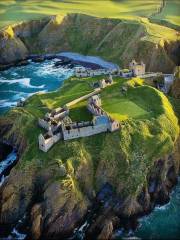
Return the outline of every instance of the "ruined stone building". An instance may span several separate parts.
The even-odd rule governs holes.
[[[131,70],[133,74],[133,76],[140,76],[145,74],[145,65],[141,60],[141,63],[138,63],[134,60],[132,60],[129,65],[129,70]]]
[[[80,78],[85,77],[90,77],[104,75],[112,74],[116,72],[118,70],[116,69],[110,69],[102,68],[94,70],[89,68],[81,67],[75,67],[74,70],[74,74],[75,76]]]
[[[79,122],[72,122],[70,118],[68,117],[69,111],[67,108],[60,108],[55,110],[50,113],[46,114],[45,119],[39,119],[39,125],[48,131],[46,134],[40,134],[38,139],[39,141],[39,147],[42,151],[47,152],[54,144],[60,140],[67,140],[90,136],[104,132],[112,132],[118,130],[120,126],[119,122],[114,120],[110,118],[107,114],[101,107],[101,100],[99,95],[93,95],[88,100],[87,107],[89,111],[93,114],[93,120],[87,122],[83,121]]]

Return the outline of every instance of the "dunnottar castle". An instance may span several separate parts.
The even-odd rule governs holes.
[[[38,125],[46,130],[46,134],[40,134],[38,138],[39,142],[39,147],[42,151],[46,152],[57,142],[61,140],[67,140],[90,136],[101,133],[106,132],[114,132],[120,128],[120,123],[112,118],[102,109],[101,104],[101,100],[100,93],[102,89],[107,87],[113,84],[113,75],[124,77],[137,77],[135,76],[144,77],[148,77],[148,75],[145,71],[145,66],[144,62],[138,63],[134,59],[129,65],[129,69],[122,70],[112,69],[99,69],[95,70],[89,69],[82,67],[76,67],[74,71],[74,75],[79,78],[84,77],[90,77],[95,76],[108,75],[108,78],[101,80],[93,84],[94,90],[93,92],[78,98],[68,103],[64,106],[53,110],[45,115],[43,119],[38,119]],[[87,107],[88,111],[92,114],[93,120],[91,121],[72,122],[71,118],[69,116],[69,107],[83,100],[87,100]],[[170,83],[173,80],[168,76],[165,76]],[[156,73],[150,73],[151,76]]]
[[[65,106],[61,108],[58,108],[49,113],[47,113],[43,119],[39,119],[39,126],[45,129],[48,132],[44,135],[40,134],[39,137],[39,147],[42,151],[47,152],[57,141],[62,140],[67,140],[90,136],[104,132],[112,132],[120,128],[120,123],[117,121],[112,119],[101,107],[101,99],[99,93],[102,89],[114,83],[111,75],[109,78],[105,80],[104,79],[99,82],[101,88],[97,88],[91,93],[83,96],[69,103]],[[81,101],[87,99],[87,108],[93,116],[93,120],[91,121],[72,122],[71,118],[69,116],[69,107]]]

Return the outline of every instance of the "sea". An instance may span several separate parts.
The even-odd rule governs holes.
[[[0,115],[2,115],[11,108],[17,105],[18,100],[23,100],[32,95],[38,92],[42,92],[43,93],[57,90],[63,83],[63,81],[73,75],[73,69],[66,67],[54,67],[54,63],[60,59],[53,59],[38,63],[30,62],[27,66],[13,67],[0,73]],[[152,213],[139,219],[139,225],[136,231],[125,234],[120,229],[120,235],[118,239],[180,239],[180,178],[178,183],[171,194],[170,202],[163,206],[157,206]],[[66,56],[76,60],[99,64],[101,66],[106,68],[116,66],[98,57],[86,56],[74,53],[63,53],[63,56]],[[25,235],[21,234],[14,228],[8,239],[25,239]],[[4,169],[4,167],[14,161],[14,152],[0,164],[0,170]],[[4,180],[4,176],[2,176],[0,183],[1,185]]]

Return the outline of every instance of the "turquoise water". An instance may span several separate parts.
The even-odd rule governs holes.
[[[156,207],[152,213],[151,214],[140,219],[140,225],[137,230],[135,234],[135,236],[136,236],[142,239],[180,239],[180,177],[178,183],[178,184],[173,191],[171,195],[171,199],[169,203],[165,205],[160,207]]]
[[[65,67],[54,67],[54,63],[60,59],[54,59],[52,60],[48,60],[41,63],[33,63],[33,62],[28,65],[19,67],[14,67],[0,73],[0,115],[6,111],[11,107],[16,106],[17,102],[21,99],[23,100],[37,92],[46,92],[55,90],[61,86],[64,80],[70,77],[73,73],[73,69],[69,69]],[[70,58],[74,60],[82,61],[91,63],[95,63],[102,67],[107,68],[117,68],[117,65],[106,61],[98,57],[90,56],[84,56],[80,54],[68,52],[64,52],[59,54],[59,56],[65,56]]]
[[[41,63],[30,63],[29,65],[18,67],[14,67],[6,71],[0,72],[0,115],[12,107],[15,106],[20,99],[25,99],[33,94],[37,92],[46,92],[55,90],[62,85],[63,81],[72,75],[73,70],[67,69],[61,67],[55,68],[54,65],[55,60],[47,61]]]

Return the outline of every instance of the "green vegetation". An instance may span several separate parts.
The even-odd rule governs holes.
[[[114,117],[121,120],[121,129],[113,133],[105,133],[85,138],[65,142],[60,141],[52,147],[47,154],[39,150],[37,141],[39,133],[44,131],[37,126],[37,121],[38,117],[42,117],[48,109],[60,106],[92,90],[90,83],[94,82],[98,78],[88,78],[81,80],[74,78],[65,81],[63,87],[55,92],[44,94],[38,94],[33,96],[27,100],[25,107],[21,108],[15,108],[8,112],[4,117],[0,119],[0,123],[8,124],[14,124],[6,137],[17,135],[17,139],[23,139],[27,143],[27,147],[19,163],[16,168],[25,168],[27,167],[43,169],[50,167],[53,169],[54,181],[61,181],[69,183],[77,193],[82,190],[94,186],[98,188],[102,181],[102,171],[105,177],[104,181],[108,181],[119,189],[122,195],[137,195],[146,182],[146,178],[149,170],[153,165],[154,161],[168,153],[172,152],[174,144],[179,132],[178,121],[167,98],[159,91],[147,85],[143,85],[142,81],[138,79],[127,80],[116,77],[113,85],[106,88],[101,93],[103,108],[106,110]],[[86,109],[86,102],[83,101],[72,107],[70,116],[75,120],[90,120],[91,117]],[[60,162],[65,165],[70,178],[62,177],[58,165],[57,158]],[[127,92],[123,93],[121,91],[122,86],[128,86]],[[79,174],[79,169],[87,169]],[[76,178],[76,174],[84,176]],[[91,178],[93,182],[89,182]]]
[[[148,17],[155,12],[160,5],[161,1],[159,0],[148,0],[144,6],[140,0],[136,1],[128,0],[124,1],[112,0],[103,0],[99,1],[85,0],[58,1],[54,0],[47,1],[49,0],[42,1],[38,0],[31,0],[25,1],[21,0],[17,1],[13,0],[0,1],[0,27],[22,21],[40,18],[51,15],[60,14],[64,15],[68,13],[81,13],[101,17],[116,18],[131,19],[135,19],[137,16]]]
[[[158,14],[153,17],[153,20],[157,20],[157,23],[159,20],[159,23],[163,24],[164,22],[167,26],[169,22],[170,24],[179,26],[180,24],[180,19],[179,15],[180,9],[180,4],[178,0],[166,0],[165,2],[165,6],[160,14]]]

